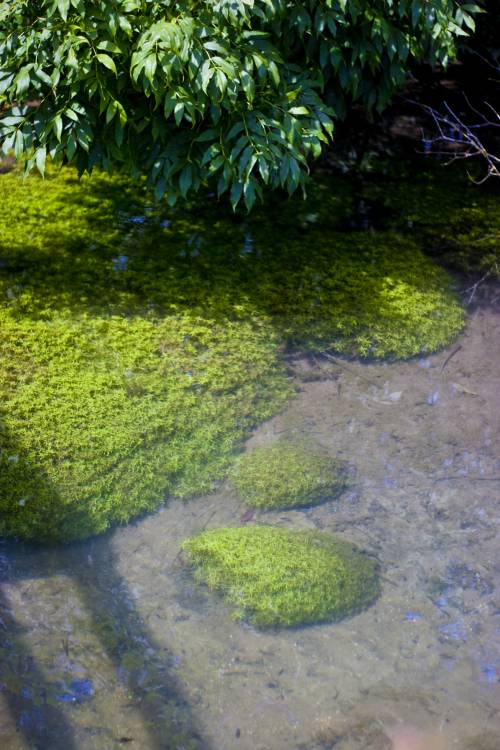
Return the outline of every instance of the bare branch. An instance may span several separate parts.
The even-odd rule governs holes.
[[[428,105],[413,101],[412,103],[417,105],[427,113],[432,120],[434,128],[435,135],[428,137],[422,131],[422,139],[424,146],[424,153],[431,153],[449,158],[447,164],[461,159],[482,158],[486,165],[486,175],[475,182],[481,184],[491,177],[500,177],[500,157],[492,153],[485,145],[477,131],[484,129],[500,127],[500,114],[489,102],[485,102],[485,106],[493,115],[484,113],[471,104],[468,98],[464,95],[465,100],[469,109],[480,120],[470,124],[466,123],[452,108],[447,101],[443,102],[444,113]]]

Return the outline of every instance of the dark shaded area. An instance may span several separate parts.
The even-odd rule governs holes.
[[[176,750],[180,747],[190,750],[210,750],[196,729],[196,723],[173,669],[176,657],[157,645],[137,611],[126,584],[117,572],[112,547],[112,534],[108,534],[91,543],[52,548],[0,540],[0,689],[17,730],[30,746],[42,750],[76,750],[93,736],[103,735],[107,747],[138,747],[134,739],[119,734],[113,726],[84,727],[71,720],[71,711],[78,711],[79,704],[99,700],[99,688],[92,673],[74,668],[78,661],[85,663],[85,655],[76,658],[72,651],[72,637],[47,620],[47,612],[32,602],[37,591],[21,585],[32,578],[48,579],[58,575],[72,579],[68,584],[91,623],[91,632],[98,638],[103,657],[113,665],[119,682],[130,695],[131,705],[141,713],[148,733],[148,747],[152,750]],[[33,623],[33,629],[50,630],[50,654],[34,652],[28,641],[34,635],[19,623],[19,615],[6,597],[5,585],[20,585],[21,601],[26,597],[26,607],[36,606],[40,619]],[[65,605],[64,591],[57,591],[57,606]],[[38,482],[47,482],[46,478],[39,473]]]
[[[109,535],[92,544],[92,566],[88,563],[89,545],[76,545],[64,549],[50,550],[13,543],[2,544],[3,559],[12,560],[4,577],[12,585],[36,574],[43,579],[58,573],[70,577],[83,611],[91,616],[93,633],[98,637],[103,657],[113,665],[118,680],[130,695],[130,706],[141,712],[148,735],[148,747],[154,750],[176,750],[180,747],[190,750],[209,750],[209,746],[196,729],[194,718],[172,669],[176,662],[176,657],[157,645],[136,610],[124,580],[115,573]],[[126,742],[129,747],[139,747],[134,738],[122,733],[113,726],[84,726],[71,722],[70,715],[82,702],[99,701],[99,689],[92,673],[71,673],[73,659],[85,663],[85,657],[74,655],[72,637],[55,631],[51,635],[51,642],[60,642],[59,649],[55,649],[60,675],[48,678],[44,675],[51,664],[42,671],[37,662],[37,655],[30,652],[26,637],[6,599],[0,595],[0,613],[2,624],[2,663],[0,671],[4,694],[17,729],[30,744],[40,750],[76,750],[92,737],[100,735],[106,739],[106,747],[119,747]],[[111,719],[115,720],[124,708],[120,707]],[[101,722],[106,720],[106,715],[98,717]]]
[[[0,584],[0,623],[1,633],[0,650],[1,658],[0,673],[1,683],[0,688],[18,732],[22,735],[30,747],[34,746],[42,750],[55,750],[59,748],[66,750],[77,750],[74,738],[74,729],[62,710],[48,700],[51,692],[51,685],[47,684],[37,664],[36,658],[23,639],[22,630],[14,618],[14,614],[4,596]],[[0,556],[4,556],[5,548],[2,544]],[[9,747],[4,745],[5,750]]]
[[[426,65],[414,66],[403,89],[397,93],[383,113],[368,113],[360,106],[351,107],[345,121],[336,121],[334,145],[323,154],[322,165],[330,170],[351,171],[355,180],[377,169],[376,161],[381,159],[386,169],[398,171],[398,161],[410,162],[415,172],[444,164],[464,150],[460,144],[443,143],[431,144],[431,140],[438,135],[432,118],[424,108],[429,107],[446,116],[447,106],[468,124],[480,122],[479,112],[489,116],[495,122],[494,111],[500,112],[500,7],[496,0],[485,0],[479,4],[487,11],[476,16],[476,31],[468,37],[461,38],[457,58],[446,67]],[[496,155],[500,155],[500,127],[485,127],[480,130],[481,140],[485,147]],[[486,170],[482,159],[469,159],[460,166],[474,179],[482,179]]]

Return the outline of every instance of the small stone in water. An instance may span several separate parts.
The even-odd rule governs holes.
[[[436,405],[439,401],[440,394],[439,390],[437,390],[428,395],[427,400],[427,404],[432,406]]]
[[[90,697],[94,694],[93,683],[91,679],[83,679],[81,680],[75,680],[70,683],[70,688],[80,699]]]
[[[405,615],[405,619],[408,621],[413,622],[422,619],[421,617],[422,616],[417,613],[412,611],[408,611]]]
[[[402,395],[402,391],[396,391],[389,394],[389,400],[393,402],[395,402],[399,401]]]
[[[500,681],[500,676],[498,675],[496,666],[493,664],[486,663],[481,665],[481,672],[484,677],[484,681],[490,684],[494,684]]]
[[[421,358],[418,362],[418,366],[423,369],[427,369],[431,367],[431,364],[428,359],[424,358]]]
[[[60,702],[68,702],[75,703],[77,699],[76,698],[75,696],[67,693],[62,694],[56,695],[56,700]]]
[[[438,628],[439,632],[447,638],[450,638],[454,640],[467,640],[467,632],[465,627],[463,623],[459,621],[454,622],[443,625]]]

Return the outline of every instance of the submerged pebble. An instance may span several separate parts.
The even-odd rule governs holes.
[[[500,676],[498,673],[497,668],[495,664],[487,663],[483,663],[480,668],[481,672],[482,681],[490,685],[497,684],[500,680]]]
[[[90,679],[78,679],[72,681],[69,685],[69,689],[63,691],[55,696],[55,697],[58,702],[69,703],[81,703],[93,697],[94,693],[93,681]]]
[[[405,615],[405,619],[410,622],[414,622],[419,620],[423,618],[422,617],[421,615],[417,613],[412,611],[408,611]]]
[[[430,361],[426,358],[420,358],[418,361],[418,366],[422,369],[428,369],[432,366],[431,365]]]
[[[467,641],[467,630],[463,621],[456,621],[454,622],[445,624],[438,627],[438,632],[442,635],[447,639]]]

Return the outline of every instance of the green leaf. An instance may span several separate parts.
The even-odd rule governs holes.
[[[231,188],[230,195],[230,199],[233,210],[236,208],[242,196],[243,190],[243,186],[241,182],[234,182]]]
[[[175,104],[174,111],[174,118],[177,125],[179,126],[182,120],[184,113],[185,106],[183,102],[178,102]]]
[[[67,140],[66,150],[66,154],[68,161],[71,161],[77,149],[77,145],[75,137],[73,133],[70,133]]]
[[[112,99],[109,104],[106,111],[106,124],[109,124],[114,117],[117,111],[117,101]]]
[[[61,138],[63,126],[62,118],[60,114],[58,114],[54,117],[53,124],[53,129],[56,135],[57,140],[61,143]]]
[[[117,76],[117,70],[115,64],[113,60],[109,55],[102,53],[97,53],[96,56],[97,60],[105,67],[110,70]]]
[[[243,90],[245,92],[247,100],[250,104],[253,102],[255,94],[255,83],[253,79],[247,72],[248,71],[243,70],[240,74],[240,79]]]
[[[66,60],[66,64],[70,67],[77,69],[79,65],[77,56],[73,47],[70,47]]]
[[[70,5],[70,0],[57,0],[57,7],[61,16],[65,22],[67,20],[68,12]]]
[[[44,177],[46,160],[47,151],[45,146],[40,146],[36,151],[35,156],[35,160],[36,166],[40,174]]]
[[[30,77],[30,67],[26,66],[21,68],[16,77],[14,82],[16,86],[17,95],[21,95],[28,91],[31,82]]]
[[[278,87],[280,83],[280,76],[279,71],[276,64],[272,61],[268,64],[268,69],[271,77],[276,87]]]
[[[68,108],[64,110],[65,117],[66,116],[71,120],[75,122],[78,122],[79,118],[77,114],[73,109],[69,108]]]
[[[212,128],[206,130],[199,135],[195,140],[195,142],[203,142],[213,140],[218,137],[219,134],[217,130]]]
[[[188,191],[191,186],[192,180],[192,169],[191,165],[186,165],[182,171],[179,178],[179,187],[184,198]]]
[[[201,70],[201,85],[202,89],[206,94],[208,86],[211,79],[215,72],[211,65],[211,61],[207,59],[203,64]]]
[[[268,184],[270,175],[268,163],[262,156],[258,158],[258,166],[260,174],[265,184]]]

